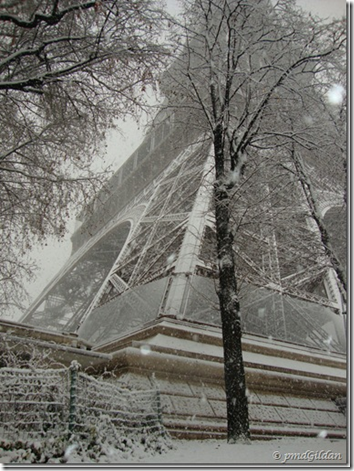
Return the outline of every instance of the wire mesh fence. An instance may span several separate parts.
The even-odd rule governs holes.
[[[7,439],[19,439],[32,438],[49,434],[55,430],[56,434],[65,433],[67,425],[66,413],[68,400],[68,389],[69,381],[68,370],[36,370],[9,368],[0,368],[0,426]]]
[[[8,440],[21,440],[55,436],[67,436],[76,435],[83,439],[88,438],[104,427],[105,433],[114,437],[128,436],[133,433],[156,434],[165,433],[161,420],[159,391],[155,389],[147,390],[134,390],[119,383],[94,378],[79,371],[74,361],[70,368],[54,369],[42,369],[0,368],[0,433]]]

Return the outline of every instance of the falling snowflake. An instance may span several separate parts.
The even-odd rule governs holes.
[[[151,347],[148,345],[144,345],[140,346],[140,352],[144,355],[148,355],[151,351]]]
[[[303,118],[305,123],[308,125],[312,125],[314,120],[313,121],[313,117],[310,115],[305,115]]]
[[[207,403],[207,398],[205,394],[203,392],[201,395],[200,402],[203,403]]]
[[[333,105],[339,105],[343,102],[345,93],[345,90],[343,86],[339,84],[336,84],[331,87],[327,93],[327,98],[329,102]]]
[[[166,260],[167,265],[169,265],[173,263],[176,259],[177,258],[175,253],[172,254],[167,257],[167,262]]]

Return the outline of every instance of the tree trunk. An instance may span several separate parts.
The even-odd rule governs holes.
[[[214,145],[216,169],[216,181],[214,190],[217,248],[219,267],[219,289],[218,294],[220,306],[222,325],[224,357],[224,371],[226,395],[228,439],[229,443],[249,439],[249,425],[244,366],[242,357],[240,305],[237,293],[237,286],[233,248],[233,236],[230,230],[230,200],[228,192],[223,183],[224,169],[224,158],[220,135],[215,135]]]
[[[310,180],[306,174],[301,157],[299,156],[293,151],[292,156],[300,183],[304,192],[312,216],[318,228],[321,241],[323,247],[326,255],[337,276],[339,283],[339,287],[345,303],[346,301],[347,285],[345,271],[331,244],[329,235],[322,218],[320,210],[319,210],[315,194]]]

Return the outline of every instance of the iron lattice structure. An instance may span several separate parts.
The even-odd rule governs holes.
[[[138,329],[160,316],[171,316],[199,323],[221,325],[216,291],[218,262],[216,258],[213,206],[213,187],[214,173],[211,141],[196,133],[187,133],[173,114],[161,116],[159,124],[150,129],[141,145],[112,178],[96,202],[82,218],[81,225],[73,236],[73,253],[67,264],[48,286],[23,318],[22,322],[58,332],[74,332],[96,345],[102,344]],[[233,196],[233,219],[235,235],[235,252],[244,332],[270,337],[311,347],[341,352],[345,349],[341,299],[334,274],[324,256],[317,231],[313,224],[299,184],[288,175],[277,170],[277,163],[264,154],[264,166],[258,166],[250,160],[246,177],[247,185],[238,185]],[[342,203],[342,189],[339,184],[316,177],[316,169],[308,163],[320,199],[322,212],[330,215],[328,221],[336,224],[335,235],[342,237],[341,244],[345,243],[345,224],[340,228],[337,221]]]

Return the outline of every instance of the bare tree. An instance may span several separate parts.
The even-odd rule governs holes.
[[[214,194],[219,284],[218,293],[222,323],[228,427],[228,439],[230,443],[249,437],[249,425],[245,378],[241,344],[241,320],[234,252],[233,203],[237,190],[244,180],[250,158],[258,147],[259,168],[266,163],[265,153],[276,148],[280,157],[283,143],[276,142],[277,121],[297,102],[303,103],[310,94],[313,81],[342,52],[345,40],[345,30],[343,22],[323,24],[318,20],[306,18],[302,12],[296,8],[294,1],[280,0],[275,3],[262,0],[197,0],[192,2],[186,1],[186,22],[181,25],[183,40],[179,57],[165,78],[165,90],[171,106],[191,111],[196,124],[195,115],[199,113],[198,126],[202,126],[212,142],[214,150],[215,168]],[[286,143],[297,142],[299,133],[294,133],[281,122],[281,136]],[[307,125],[307,135],[311,134]]]
[[[346,131],[345,118],[346,114],[345,105],[345,74],[342,70],[345,62],[345,47],[335,55],[332,62],[327,61],[323,64],[318,64],[312,78],[296,90],[298,99],[286,107],[282,106],[278,107],[280,101],[285,101],[289,99],[288,88],[278,92],[277,100],[269,104],[268,116],[278,119],[265,120],[255,139],[249,145],[260,152],[264,149],[271,150],[276,154],[280,167],[291,172],[301,187],[311,217],[317,227],[318,233],[327,262],[335,272],[342,295],[345,301],[347,288],[345,269],[341,260],[333,246],[320,209],[320,197],[317,192],[325,187],[340,195],[342,192],[342,207],[346,212]],[[331,100],[328,96],[333,93],[338,95]],[[332,67],[337,67],[334,75]]]
[[[23,279],[33,274],[33,266],[20,258],[31,249],[33,243],[45,241],[48,236],[61,237],[65,232],[70,212],[81,208],[97,191],[108,172],[97,172],[97,161],[103,153],[103,142],[106,131],[114,126],[116,119],[135,114],[145,106],[144,93],[146,87],[155,85],[155,75],[166,52],[161,45],[161,11],[155,1],[91,0],[44,0],[16,1],[0,0],[0,22],[2,34],[0,49],[0,137],[1,141],[0,160],[0,243],[2,247],[0,266],[0,279],[3,295],[0,300],[3,306],[12,303],[18,305],[23,291]]]

